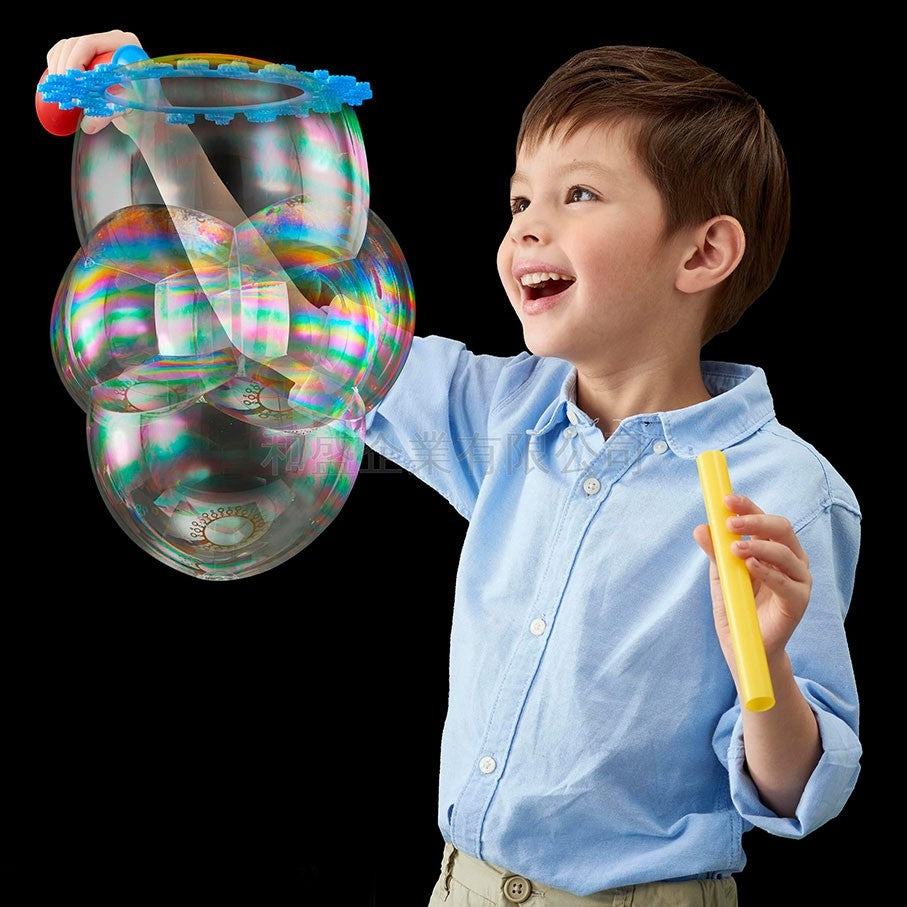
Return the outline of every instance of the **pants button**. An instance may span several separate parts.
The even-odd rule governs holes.
[[[504,881],[503,891],[505,898],[512,903],[517,904],[521,904],[528,900],[532,893],[532,887],[530,881],[523,877],[519,876],[510,876]]]

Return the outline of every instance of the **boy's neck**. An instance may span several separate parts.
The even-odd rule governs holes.
[[[597,423],[607,438],[623,419],[639,414],[680,409],[709,399],[710,395],[703,382],[698,358],[681,363],[665,360],[652,360],[622,367],[601,367],[593,371],[577,367],[576,401],[579,408]]]

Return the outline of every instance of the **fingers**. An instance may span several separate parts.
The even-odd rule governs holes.
[[[132,44],[142,46],[135,33],[118,30],[112,30],[107,32],[62,39],[55,44],[47,54],[48,74],[64,73],[71,69],[86,69],[95,57],[102,53],[116,50],[123,45]]]
[[[743,559],[756,587],[760,585],[773,593],[791,618],[797,621],[810,598],[812,580],[808,559],[789,520],[785,517],[765,513],[749,499],[741,495],[729,495],[724,503],[738,515],[728,518],[728,529],[746,538],[732,543],[732,552]]]
[[[811,575],[807,572],[805,577],[797,578],[769,563],[755,557],[749,557],[744,561],[754,583],[754,592],[758,586],[760,593],[767,589],[778,603],[781,613],[798,623],[807,606],[810,597],[812,582]]]
[[[73,47],[81,39],[77,38],[65,38],[57,42],[51,49],[47,56],[47,66],[49,74],[65,73],[70,68],[84,69],[84,65],[75,65],[73,68],[66,65],[71,56]]]
[[[808,568],[808,559],[789,520],[785,517],[765,513],[749,499],[741,495],[731,495],[726,497],[725,504],[738,515],[728,518],[727,524],[729,529],[737,534],[779,543],[791,552],[804,568]]]
[[[786,545],[780,542],[762,539],[751,538],[746,540],[736,541],[731,545],[733,553],[749,562],[754,559],[762,566],[774,573],[779,573],[787,576],[795,582],[807,584],[811,583],[811,575],[807,565]],[[759,578],[764,579],[763,571],[759,571]]]
[[[763,514],[764,512],[750,499],[744,495],[736,494],[725,495],[725,503],[735,514]]]
[[[732,543],[732,552],[744,560],[753,579],[765,583],[770,590],[792,603],[808,601],[812,581],[808,559],[789,520],[781,516],[766,513],[747,497],[742,495],[727,495],[724,502],[736,515],[728,518],[727,526],[733,532],[746,538]],[[694,528],[693,534],[696,541],[713,562],[715,558],[711,535],[707,523]]]

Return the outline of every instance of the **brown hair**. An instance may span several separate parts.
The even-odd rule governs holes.
[[[704,327],[702,343],[733,326],[749,306],[769,287],[776,273],[788,239],[790,222],[790,191],[786,161],[778,137],[759,103],[736,84],[678,52],[657,48],[625,46],[607,46],[580,52],[554,71],[524,110],[516,148],[531,147],[548,133],[564,128],[565,136],[590,123],[628,121],[636,127],[632,139],[638,158],[666,202],[668,235],[683,226],[700,223],[721,213],[736,217],[747,236],[745,254],[735,271],[721,284]]]

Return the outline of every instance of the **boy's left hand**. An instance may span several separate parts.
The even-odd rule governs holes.
[[[747,497],[735,494],[725,497],[725,504],[737,515],[728,519],[728,527],[733,533],[749,537],[732,545],[732,552],[744,559],[753,584],[759,623],[770,669],[784,654],[785,646],[805,612],[810,596],[812,581],[808,559],[789,520],[784,517],[765,513]],[[710,559],[710,584],[715,624],[724,655],[735,678],[736,668],[727,617],[708,524],[701,524],[694,529],[694,538]]]
[[[132,44],[141,47],[138,37],[133,33],[120,30],[113,30],[105,32],[67,38],[57,41],[46,55],[48,74],[62,74],[71,69],[86,70],[97,55],[115,51],[124,45]],[[111,122],[112,117],[91,117],[81,116],[80,121],[80,128],[89,135],[97,132]],[[123,132],[121,125],[122,114],[112,119]]]

